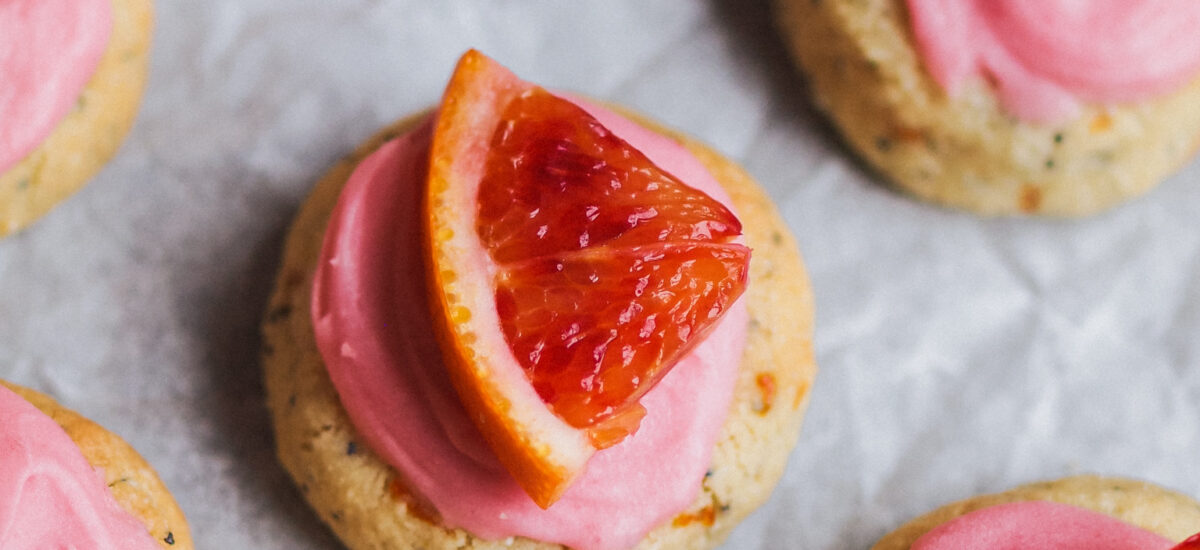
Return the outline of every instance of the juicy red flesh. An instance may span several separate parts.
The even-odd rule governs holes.
[[[1200,550],[1200,534],[1190,537],[1171,549],[1172,550]]]
[[[557,415],[576,428],[588,428],[598,448],[613,444],[635,430],[642,413],[637,400],[706,335],[725,311],[745,291],[750,249],[730,241],[742,232],[740,223],[725,206],[667,174],[580,108],[541,89],[533,89],[508,105],[492,139],[478,198],[477,233],[498,267],[496,302],[505,338],[539,394]]]

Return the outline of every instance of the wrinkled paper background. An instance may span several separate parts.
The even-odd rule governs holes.
[[[377,128],[436,101],[458,54],[476,46],[531,80],[629,105],[710,143],[747,167],[771,193],[801,243],[818,300],[816,346],[821,370],[800,444],[772,500],[734,532],[725,548],[865,549],[898,523],[946,502],[1035,480],[1085,472],[1136,475],[1200,497],[1200,164],[1195,163],[1143,199],[1086,221],[987,220],[918,203],[882,187],[840,144],[804,101],[803,88],[760,0],[606,2],[314,0],[160,0],[150,83],[138,123],[117,158],[88,187],[29,230],[0,242],[0,376],[45,391],[124,436],[153,463],[184,508],[200,548],[333,549],[339,545],[310,512],[274,458],[257,356],[259,325],[289,220],[319,175]]]

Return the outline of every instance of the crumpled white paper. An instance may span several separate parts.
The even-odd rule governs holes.
[[[257,357],[258,327],[290,218],[319,175],[377,128],[436,101],[458,55],[475,46],[533,81],[629,105],[692,134],[742,162],[771,193],[801,243],[817,296],[819,374],[802,439],[771,502],[736,530],[727,549],[863,549],[907,519],[952,500],[1032,481],[1087,471],[1141,477],[1200,497],[1200,164],[1195,163],[1143,199],[1085,221],[987,220],[918,203],[886,189],[845,150],[809,105],[764,6],[760,1],[444,2],[368,0],[162,0],[159,6],[152,76],[139,121],[119,156],[90,186],[27,231],[0,242],[0,377],[45,391],[124,436],[154,464],[187,513],[199,548],[332,549],[340,546],[308,509],[274,458]]]

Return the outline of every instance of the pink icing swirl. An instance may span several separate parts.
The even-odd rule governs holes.
[[[1055,122],[1076,114],[1081,103],[1116,103],[1141,101],[1180,88],[1200,72],[1200,3],[1193,0],[908,0],[913,29],[926,67],[937,82],[953,96],[968,78],[984,73],[994,81],[1003,106],[1018,117],[1033,122]]]
[[[112,30],[112,0],[1,0],[0,5],[0,173],[8,170],[34,150],[68,114],[98,66],[109,41]]]
[[[1022,550],[1035,548],[1041,550],[1169,550],[1174,547],[1171,541],[1156,534],[1094,511],[1049,501],[1023,501],[988,507],[961,516],[930,531],[912,544],[912,550]]]
[[[390,142],[362,161],[346,184],[328,226],[313,289],[312,314],[318,346],[345,409],[371,448],[402,474],[407,484],[436,509],[445,525],[465,529],[481,537],[497,539],[515,535],[587,549],[628,548],[687,507],[697,495],[728,408],[744,343],[748,314],[741,300],[731,308],[714,332],[642,399],[648,413],[639,431],[621,444],[595,454],[581,478],[548,510],[539,509],[496,460],[466,416],[444,371],[428,314],[420,254],[418,215],[430,139],[428,120],[418,130]],[[704,167],[679,145],[603,109],[576,101],[609,128],[646,154],[655,163],[727,205],[731,201]]]
[[[144,525],[120,507],[106,487],[102,474],[88,463],[77,446],[56,422],[12,391],[0,385],[0,548],[7,550],[43,550],[51,548],[155,550],[159,548]]]

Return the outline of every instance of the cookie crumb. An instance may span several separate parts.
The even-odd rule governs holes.
[[[672,527],[685,527],[695,523],[699,523],[707,527],[711,527],[715,522],[716,511],[714,505],[711,504],[694,513],[685,513],[675,517],[672,521]]]
[[[1102,133],[1111,129],[1113,125],[1112,117],[1107,113],[1099,113],[1092,121],[1089,127],[1091,133]]]
[[[1025,213],[1033,213],[1038,211],[1042,200],[1041,191],[1035,186],[1031,184],[1025,184],[1022,188],[1018,203],[1019,210]]]
[[[760,373],[755,380],[761,395],[762,401],[761,407],[757,411],[759,415],[764,415],[768,414],[772,407],[777,391],[777,384],[774,375],[770,373]]]
[[[919,142],[925,140],[925,133],[923,130],[902,126],[898,126],[893,129],[892,136],[896,141],[903,142]]]

